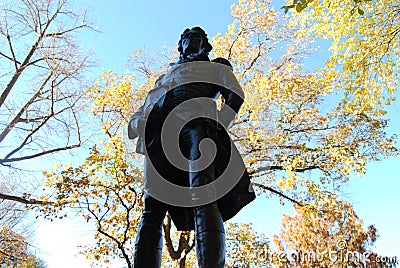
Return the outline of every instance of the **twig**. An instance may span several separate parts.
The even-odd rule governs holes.
[[[300,206],[304,206],[306,205],[302,203],[290,197],[289,197],[281,192],[280,192],[276,190],[271,187],[267,186],[257,183],[253,183],[255,182],[251,183],[255,186],[259,187],[265,190],[267,190],[288,200]]]

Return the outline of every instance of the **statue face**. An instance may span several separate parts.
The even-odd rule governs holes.
[[[191,30],[184,34],[182,38],[182,52],[185,56],[186,55],[192,54],[200,52],[203,46],[203,40],[202,36],[199,32],[194,30]]]

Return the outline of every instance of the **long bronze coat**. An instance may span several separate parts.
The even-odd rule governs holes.
[[[203,98],[216,99],[220,93],[224,98],[224,105],[237,113],[244,99],[244,95],[237,81],[229,67],[218,63],[204,61],[192,63],[185,63],[174,66],[156,82],[155,89],[150,92],[143,105],[131,118],[128,129],[129,138],[133,139],[138,136],[137,151],[146,155],[146,167],[150,161],[163,178],[174,184],[189,188],[188,172],[179,169],[170,164],[162,149],[160,135],[162,124],[166,117],[173,112],[179,120],[186,121],[189,117],[190,110],[185,108],[181,109],[174,109],[186,100],[193,100]],[[236,178],[237,183],[225,194],[216,201],[224,221],[228,220],[234,216],[245,206],[255,199],[255,194],[251,186],[250,178],[238,151],[231,140],[223,125],[227,126],[234,118],[230,113],[223,110],[218,111],[215,102],[208,102],[209,107],[201,107],[202,103],[195,103],[190,105],[198,105],[205,114],[201,115],[207,118],[198,122],[207,128],[208,137],[214,141],[217,147],[217,154],[213,163],[217,169],[214,177],[218,178],[224,171],[232,157],[236,160],[234,168],[240,178]],[[168,210],[174,223],[178,230],[194,230],[193,207],[178,206],[169,203]],[[146,168],[145,172],[145,186],[148,194],[156,198],[152,193],[153,185],[157,186],[158,181],[153,179],[151,183],[149,182],[155,173]],[[209,118],[217,118],[218,124]]]

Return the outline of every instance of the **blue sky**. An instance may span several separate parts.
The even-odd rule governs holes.
[[[90,47],[94,45],[95,52],[101,60],[103,69],[112,69],[116,71],[123,72],[125,69],[124,65],[127,61],[133,50],[141,48],[145,46],[150,49],[160,50],[161,46],[165,45],[172,47],[178,42],[180,35],[186,27],[200,26],[206,29],[209,37],[213,36],[218,32],[225,32],[228,24],[232,21],[230,15],[230,6],[233,1],[214,1],[208,0],[200,2],[179,0],[171,1],[135,1],[117,0],[113,1],[112,5],[107,1],[95,1],[91,0],[87,1],[94,24],[98,25],[103,34],[90,34],[85,42]]]
[[[111,69],[121,74],[126,70],[125,66],[133,50],[144,47],[160,51],[163,45],[173,47],[177,42],[182,31],[186,28],[194,26],[204,27],[210,38],[218,32],[225,32],[228,24],[232,21],[230,14],[230,6],[234,1],[211,0],[195,1],[182,0],[166,1],[153,1],[125,0],[103,1],[88,0],[84,2],[89,9],[93,23],[99,27],[101,33],[87,33],[80,38],[86,48],[92,48],[99,62],[99,66],[92,69],[93,78],[99,77],[102,71]],[[354,205],[358,214],[364,221],[365,226],[375,224],[380,235],[376,244],[376,250],[382,255],[400,257],[399,209],[400,199],[398,191],[400,184],[400,176],[397,167],[400,162],[398,158],[385,160],[379,163],[372,163],[367,166],[367,174],[349,183],[345,188],[345,195]],[[68,267],[89,267],[82,258],[75,257],[78,245],[84,241],[89,241],[88,231],[93,227],[83,225],[76,218],[52,223],[40,221],[38,225],[37,245],[42,248],[41,254],[48,263],[50,268],[64,264]],[[277,197],[268,199],[261,195],[231,221],[252,222],[257,231],[266,233],[270,237],[279,231],[281,215],[285,213],[291,213],[291,205],[281,206]],[[389,116],[393,120],[387,132],[399,134],[400,104],[398,100],[394,107],[390,107]],[[313,59],[324,58],[326,54],[315,55]],[[276,6],[284,5],[283,1],[273,1]]]

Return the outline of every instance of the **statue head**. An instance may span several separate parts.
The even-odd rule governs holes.
[[[208,41],[207,35],[203,29],[199,27],[194,27],[190,29],[188,27],[182,34],[178,44],[178,51],[180,52],[181,56],[186,56],[192,54],[196,54],[203,53],[207,55],[212,50],[212,46],[211,45]]]

